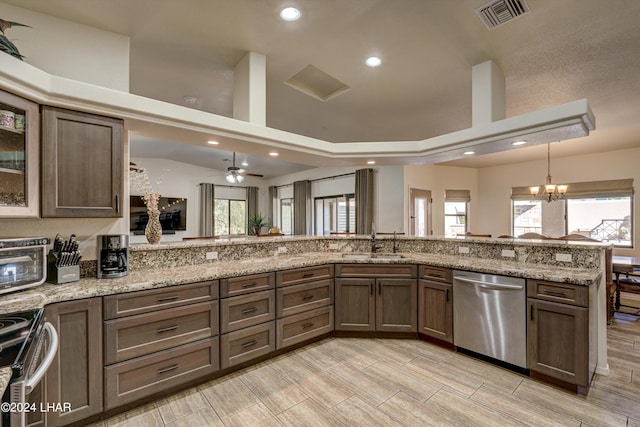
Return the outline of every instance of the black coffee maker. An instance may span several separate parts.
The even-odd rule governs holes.
[[[97,235],[97,245],[98,267],[97,276],[99,279],[104,278],[113,278],[122,277],[128,275],[128,268],[129,254],[128,245],[129,235]]]

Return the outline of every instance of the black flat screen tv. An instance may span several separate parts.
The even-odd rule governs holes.
[[[175,234],[176,231],[186,231],[187,199],[181,198],[162,197],[159,199],[160,215],[160,221],[162,228],[164,234]],[[149,218],[144,202],[140,196],[130,196],[130,231],[135,235],[143,235]]]

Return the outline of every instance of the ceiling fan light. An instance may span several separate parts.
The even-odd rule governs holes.
[[[240,183],[244,180],[244,176],[240,175],[237,175],[236,178],[237,182]]]
[[[226,177],[227,182],[231,183],[235,183],[235,177],[233,175],[229,174]]]

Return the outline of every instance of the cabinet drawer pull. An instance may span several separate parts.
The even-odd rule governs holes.
[[[242,312],[242,314],[248,314],[257,311],[257,309],[256,307],[252,307],[252,308],[243,309]]]
[[[308,273],[304,273],[302,277],[305,278],[309,278],[314,276],[314,273],[310,273],[312,272]]]
[[[169,372],[175,370],[179,368],[179,364],[175,364],[175,365],[162,369],[158,370],[158,374],[163,374],[167,372]]]
[[[174,326],[159,329],[158,328],[156,332],[159,334],[162,333],[176,330],[178,329],[178,325],[174,325]]]
[[[242,348],[247,348],[253,346],[257,344],[257,341],[255,340],[253,340],[246,343],[242,344]]]
[[[157,298],[158,303],[159,302],[163,302],[175,300],[179,298],[177,295],[173,295],[175,296],[161,297]]]
[[[309,300],[314,298],[314,295],[313,294],[310,294],[303,296],[302,300],[304,301]]]
[[[303,325],[302,326],[303,329],[306,329],[311,327],[315,325],[314,324],[310,322],[308,323],[307,323]]]
[[[256,282],[252,282],[250,283],[246,283],[242,284],[242,288],[248,288],[256,286],[257,284]]]
[[[440,278],[443,277],[441,274],[437,273],[433,273],[429,272],[431,273],[427,273],[427,276]]]
[[[543,292],[546,294],[553,295],[551,296],[567,297],[567,293],[563,291],[559,291],[547,289],[546,288]]]

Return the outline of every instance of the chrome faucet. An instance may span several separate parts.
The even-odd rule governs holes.
[[[393,246],[392,250],[394,254],[397,253],[398,249],[397,240],[397,234],[396,230],[394,230],[393,235]]]
[[[374,254],[378,251],[377,250],[381,248],[381,245],[379,245],[376,243],[376,239],[375,224],[372,224],[371,244],[371,253]]]

